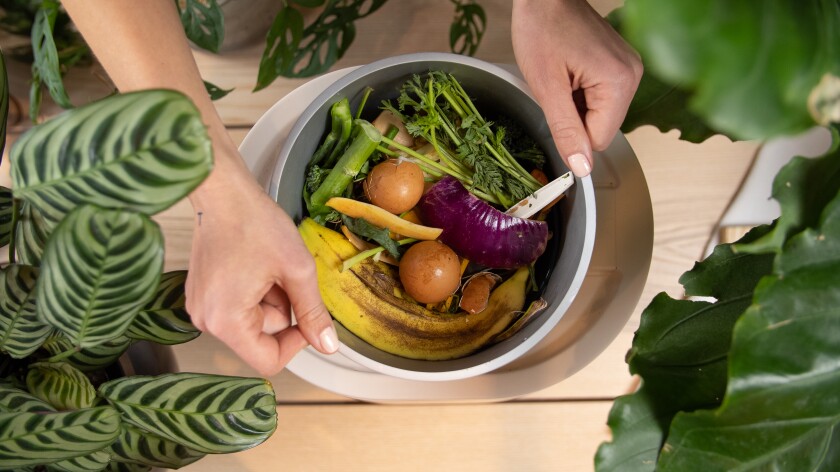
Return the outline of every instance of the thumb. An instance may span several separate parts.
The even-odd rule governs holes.
[[[311,272],[303,270],[299,271],[285,283],[284,288],[291,304],[294,315],[297,322],[297,327],[305,339],[317,350],[326,354],[331,354],[337,351],[339,344],[336,331],[329,313],[321,299],[314,267]],[[302,276],[301,273],[307,274],[311,273],[311,276]]]
[[[578,177],[589,175],[592,169],[592,153],[589,137],[574,99],[570,85],[555,82],[555,90],[549,90],[543,96],[547,98],[541,102],[551,134],[560,156],[572,172]]]

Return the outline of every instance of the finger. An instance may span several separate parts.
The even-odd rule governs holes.
[[[310,344],[304,336],[298,326],[293,326],[274,335],[276,340],[281,347],[279,354],[279,361],[284,367],[293,359],[295,355],[309,344]]]
[[[338,348],[338,338],[330,315],[323,303],[319,292],[316,273],[313,261],[309,261],[306,265],[288,274],[284,280],[285,291],[290,301],[295,318],[297,322],[297,326],[304,337],[314,348],[323,353],[328,354],[336,352]]]
[[[261,306],[264,315],[262,327],[262,332],[268,334],[275,334],[288,328],[291,324],[291,317],[287,301],[286,307],[280,307],[268,304],[269,303],[262,303]]]
[[[306,346],[306,340],[301,336],[288,336],[282,339],[275,335],[267,334],[250,326],[235,326],[237,317],[225,317],[223,323],[215,323],[211,332],[234,351],[239,357],[263,376],[270,376],[280,372],[296,353]],[[246,314],[243,319],[260,319],[263,315],[261,306],[255,306],[251,314]]]
[[[558,151],[570,170],[578,177],[588,176],[592,169],[591,148],[588,135],[579,114],[572,93],[571,84],[561,81],[553,81],[552,90],[547,90],[540,95],[551,98],[541,100],[548,125]]]
[[[584,90],[588,110],[585,115],[585,123],[593,150],[601,151],[607,148],[614,138],[624,120],[636,86],[619,82],[612,83],[601,83]]]

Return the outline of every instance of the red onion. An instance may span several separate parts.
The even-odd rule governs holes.
[[[440,240],[449,246],[459,255],[481,265],[491,268],[515,268],[534,262],[546,249],[548,237],[548,227],[545,222],[519,218],[507,215],[471,194],[457,179],[447,176],[432,186],[419,202],[417,208],[424,224],[443,229]]]

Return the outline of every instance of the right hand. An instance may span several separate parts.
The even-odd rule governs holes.
[[[593,166],[592,151],[604,150],[612,141],[622,122],[642,76],[643,68],[639,56],[585,0],[514,0],[511,36],[518,65],[544,112],[558,151],[570,169],[580,178],[589,174]],[[578,90],[582,92],[586,108],[580,111],[573,94]]]

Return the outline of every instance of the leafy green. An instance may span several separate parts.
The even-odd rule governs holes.
[[[455,16],[450,28],[450,36],[449,41],[452,52],[459,54],[466,54],[471,56],[475,54],[486,30],[487,23],[487,19],[483,8],[475,0],[450,0],[455,6]]]
[[[30,203],[24,200],[20,203],[20,211],[15,232],[15,249],[19,263],[36,266],[39,265],[45,247],[48,239],[55,227],[57,223],[48,219]]]
[[[68,363],[60,362],[37,362],[30,365],[26,378],[26,382],[29,392],[59,410],[77,410],[93,406],[96,396],[96,392],[90,380],[85,374]]]
[[[0,349],[15,358],[25,358],[37,350],[50,334],[52,328],[37,318],[35,304],[35,286],[39,271],[36,267],[16,264],[12,264],[0,269]]]
[[[187,271],[175,271],[162,274],[156,294],[137,315],[126,332],[126,336],[132,339],[152,341],[159,344],[168,345],[184,343],[198,337],[201,333],[192,323],[189,315],[186,310],[185,286],[187,275]]]
[[[700,2],[675,2],[664,0],[627,0],[624,9],[624,34],[639,51],[648,69],[664,80],[693,92],[687,106],[713,128],[739,139],[754,139],[801,132],[813,125],[815,120],[808,108],[809,97],[826,74],[840,76],[840,6],[836,0],[816,0],[803,4],[786,0],[712,0]],[[836,111],[840,106],[835,94],[832,109]],[[822,114],[830,113],[823,107]]]
[[[220,6],[216,0],[175,0],[183,27],[188,38],[195,44],[203,49],[218,53],[224,40],[224,16]]]
[[[132,464],[149,465],[162,468],[176,469],[201,459],[205,454],[187,448],[179,444],[143,430],[128,423],[122,423],[120,437],[110,446],[109,451],[116,461]]]
[[[0,186],[0,247],[7,246],[10,242],[13,229],[13,216],[15,208],[11,189]]]
[[[362,218],[352,218],[342,214],[341,219],[345,226],[352,232],[357,235],[374,241],[387,250],[389,254],[398,259],[402,256],[399,250],[399,244],[390,237],[390,231],[386,228],[380,228],[370,223],[366,220]]]

